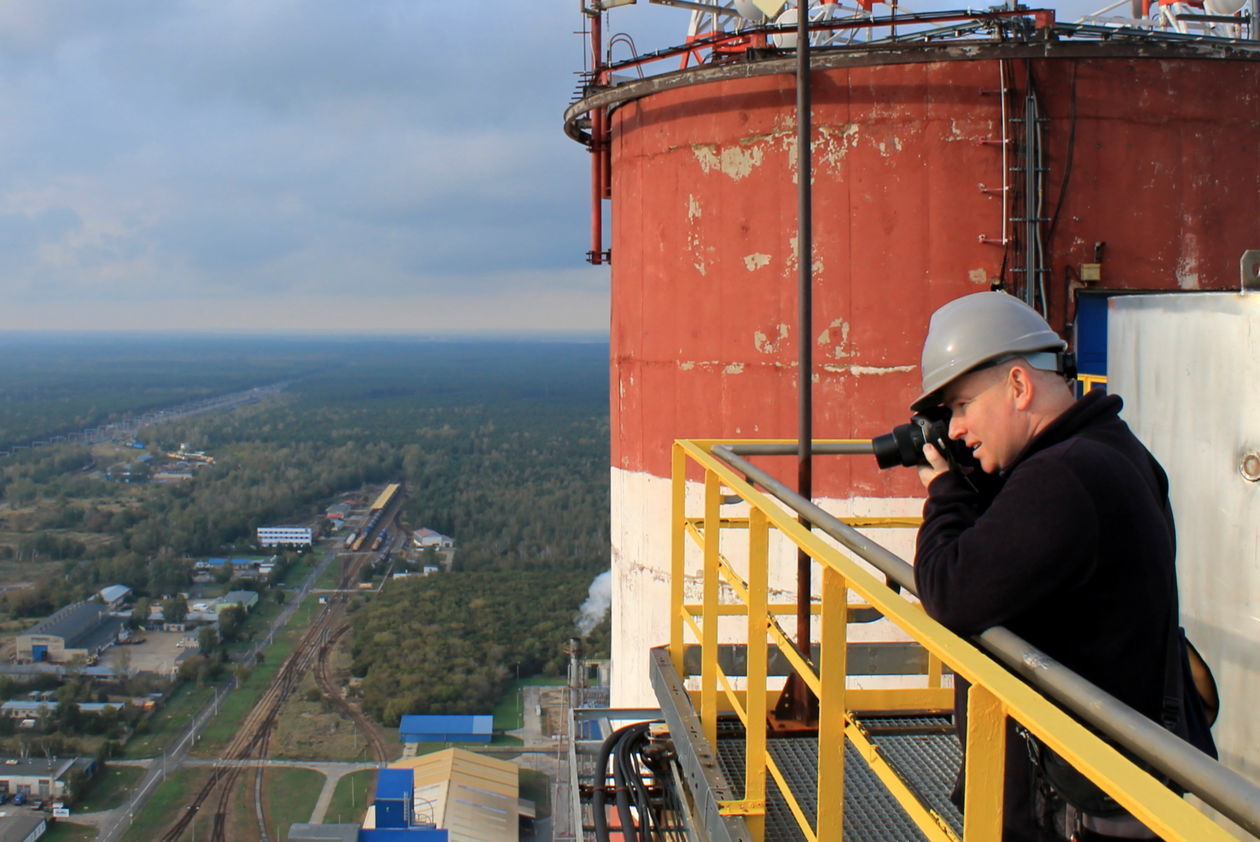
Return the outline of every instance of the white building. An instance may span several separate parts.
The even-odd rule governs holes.
[[[428,528],[423,528],[416,530],[413,534],[413,542],[416,548],[435,547],[441,549],[447,549],[453,547],[454,543],[453,539],[440,533]]]
[[[257,527],[257,539],[260,546],[312,546],[312,529],[307,527],[283,526]]]

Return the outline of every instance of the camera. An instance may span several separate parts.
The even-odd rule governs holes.
[[[947,414],[931,417],[921,414],[914,414],[909,423],[896,426],[890,433],[875,437],[872,441],[874,453],[878,466],[882,469],[900,466],[911,467],[924,463],[922,451],[925,444],[930,443],[953,464],[955,454],[948,435],[949,418]]]
[[[944,457],[952,470],[968,473],[979,468],[979,463],[963,442],[949,439],[950,412],[943,408],[939,408],[932,412],[912,415],[910,423],[896,426],[890,433],[875,437],[871,442],[878,466],[882,469],[894,467],[913,467],[926,463],[921,452],[925,444],[932,444]]]

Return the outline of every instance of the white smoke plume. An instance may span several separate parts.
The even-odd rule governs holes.
[[[604,571],[596,577],[589,587],[588,597],[579,608],[579,613],[575,620],[576,625],[582,637],[588,636],[604,617],[608,611],[611,603],[611,571]]]

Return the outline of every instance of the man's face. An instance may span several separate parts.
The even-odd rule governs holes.
[[[1017,415],[1008,386],[1009,366],[1002,365],[963,376],[946,388],[943,394],[943,403],[951,412],[949,428],[950,438],[962,441],[972,452],[985,472],[994,473],[1009,465],[1026,443],[1020,434]]]

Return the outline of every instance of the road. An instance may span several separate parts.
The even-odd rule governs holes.
[[[127,803],[109,812],[113,815],[99,823],[104,828],[97,838],[97,842],[115,842],[125,834],[134,816],[148,801],[157,785],[166,778],[167,774],[194,762],[200,765],[200,760],[190,760],[188,754],[207,722],[211,721],[235,680],[227,677],[216,689],[214,695],[162,755],[151,760],[146,772]],[[286,606],[270,625],[264,638],[257,640],[248,653],[247,661],[255,661],[260,652],[272,643],[277,632],[286,626],[304,599],[311,591],[316,580],[338,556],[337,542],[333,540],[320,561],[290,597]]]
[[[46,438],[34,439],[19,443],[8,443],[0,447],[0,456],[6,456],[18,451],[49,446],[57,443],[69,441],[90,444],[116,439],[130,439],[143,427],[158,423],[182,419],[210,412],[229,410],[270,397],[288,386],[289,380],[187,403],[164,409],[147,411],[136,417],[114,422],[101,426],[88,427],[76,432],[51,435]]]

